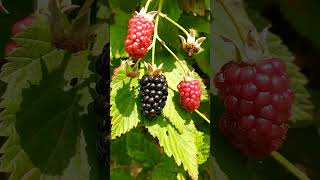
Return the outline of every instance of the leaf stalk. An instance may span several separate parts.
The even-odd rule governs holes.
[[[200,116],[207,122],[210,124],[210,120],[203,114],[196,109],[195,112]]]
[[[273,151],[272,153],[271,151],[271,156],[277,161],[291,173],[297,177],[298,179],[303,180],[310,180],[310,178],[295,166],[283,156],[278,152],[277,151]]]
[[[165,14],[161,13],[159,13],[159,15],[167,20],[177,27],[182,31],[183,31],[188,38],[189,34],[188,31],[184,29],[181,25],[176,22]]]
[[[163,4],[163,0],[160,0],[158,7],[156,20],[155,21],[155,27],[153,39],[152,46],[153,44],[152,51],[152,65],[154,64],[155,54],[156,42],[156,38],[158,35],[158,31],[159,17],[159,13],[161,13],[162,6]]]

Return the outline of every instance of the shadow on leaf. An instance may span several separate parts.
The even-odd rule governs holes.
[[[65,81],[63,75],[69,59],[70,59],[70,54],[65,54],[64,59],[59,68],[49,73],[47,68],[43,60],[41,60],[42,74],[42,79],[38,85],[31,84],[29,88],[22,91],[23,100],[17,113],[16,118],[16,129],[20,139],[22,148],[28,155],[33,164],[37,167],[44,173],[61,175],[68,166],[71,159],[75,153],[76,142],[80,131],[80,126],[79,122],[80,118],[79,114],[80,108],[78,104],[79,97],[76,93],[76,89],[72,89],[68,91],[63,90]]]
[[[131,90],[130,83],[131,82],[124,84],[122,88],[118,89],[115,99],[115,103],[118,109],[119,113],[121,113],[121,115],[125,117],[129,117],[131,114],[134,108],[134,106],[136,99],[134,94],[134,90]]]

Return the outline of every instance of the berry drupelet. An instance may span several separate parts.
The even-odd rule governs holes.
[[[167,99],[168,93],[168,85],[165,77],[161,72],[161,64],[158,68],[155,66],[151,66],[149,63],[148,68],[150,74],[144,75],[140,81],[140,87],[141,107],[141,111],[144,116],[151,118],[153,118],[160,114],[161,114],[162,110],[165,105]]]
[[[231,62],[224,65],[214,78],[214,83],[223,99],[226,110],[225,114],[221,119],[220,126],[222,131],[232,144],[244,154],[260,158],[268,155],[273,151],[278,150],[286,136],[287,130],[287,125],[294,98],[294,94],[289,87],[289,81],[285,63],[279,59],[267,59],[251,63],[242,62],[238,63]]]

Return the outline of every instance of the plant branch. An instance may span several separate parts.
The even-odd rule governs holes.
[[[148,0],[145,5],[145,7],[144,7],[146,12],[147,12],[149,5],[152,0]]]
[[[309,180],[311,179],[296,167],[289,161],[279,153],[275,151],[273,151],[272,153],[271,151],[271,156],[283,166],[290,172],[298,178],[298,179],[303,180]]]
[[[159,13],[159,15],[167,20],[176,26],[185,33],[185,34],[188,38],[189,34],[187,30],[186,30],[180,25],[176,22],[170,18],[165,14],[161,13]]]
[[[165,43],[158,35],[156,38],[160,43],[161,43],[163,47],[165,47],[166,50],[178,61],[183,70],[186,75],[188,71],[188,69],[186,70],[183,65],[181,61],[177,56]]]
[[[152,66],[154,63],[155,55],[156,41],[156,37],[158,37],[158,29],[159,17],[159,13],[161,13],[162,6],[163,2],[163,0],[160,0],[158,7],[156,20],[155,23],[155,27],[153,39],[152,46],[153,44],[152,51]]]
[[[207,122],[210,124],[210,120],[203,114],[196,109],[195,112],[200,116]]]

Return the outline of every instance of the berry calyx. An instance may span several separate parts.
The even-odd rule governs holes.
[[[17,34],[26,30],[36,19],[36,17],[34,16],[28,16],[18,21],[13,25],[11,29],[11,33],[13,36]]]
[[[268,59],[252,63],[248,63],[242,62],[238,63],[230,62],[224,65],[214,78],[214,83],[223,99],[226,111],[220,122],[220,127],[223,133],[231,143],[235,147],[248,156],[253,156],[259,158],[267,156],[273,151],[279,149],[286,136],[288,120],[290,116],[291,107],[293,103],[294,97],[293,93],[289,87],[289,81],[285,63],[278,59]]]
[[[167,99],[168,93],[168,85],[165,76],[159,70],[163,66],[158,67],[148,64],[148,68],[149,72],[154,68],[152,72],[143,76],[140,81],[140,93],[141,103],[140,107],[141,109],[141,113],[145,116],[149,118],[155,118],[156,116],[161,114],[162,110],[165,105]]]
[[[199,108],[200,104],[201,94],[202,94],[201,87],[199,81],[194,79],[189,76],[186,76],[183,81],[180,82],[177,86],[178,91],[180,96],[180,100],[179,101],[181,106],[186,110],[190,112],[192,112]]]
[[[133,60],[137,60],[140,58],[144,57],[148,50],[148,49],[152,42],[151,38],[154,30],[153,18],[155,14],[155,12],[154,11],[147,13],[146,12],[144,8],[143,7],[139,13],[136,12],[136,15],[129,20],[129,27],[127,36],[125,42],[125,47],[126,51]]]
[[[187,37],[187,41],[183,36],[179,35],[179,36],[181,40],[183,49],[187,52],[189,56],[193,56],[191,55],[199,53],[202,51],[201,45],[206,38],[207,37],[201,37],[197,39],[195,38],[196,34],[195,30],[194,29],[190,29],[190,32]]]

